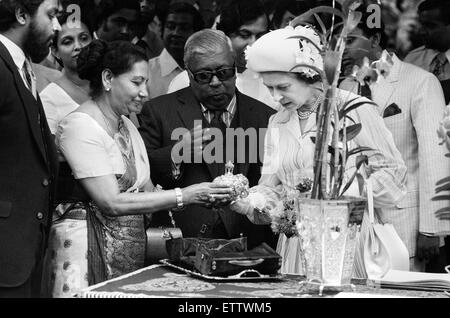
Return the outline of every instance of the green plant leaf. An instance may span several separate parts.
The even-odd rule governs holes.
[[[357,38],[366,40],[370,40],[368,38],[360,34],[349,34],[348,33],[347,38]],[[367,50],[365,50],[361,49],[362,52],[367,52]]]
[[[323,57],[324,70],[327,80],[330,85],[333,83],[337,73],[336,72],[339,65],[339,62],[341,58],[340,53],[340,52],[328,50],[325,53],[324,59]]]
[[[361,155],[356,158],[356,165],[355,163],[356,168],[354,173],[350,179],[347,183],[339,196],[340,197],[346,192],[353,182],[358,173],[359,170],[363,163],[368,164],[368,157],[365,155]]]
[[[446,177],[436,182],[437,187],[438,186],[448,182],[450,182],[450,176],[448,177]]]
[[[356,168],[356,170],[360,170],[359,169],[362,165],[363,164],[365,163],[367,165],[369,163],[368,160],[368,156],[366,155],[359,155],[356,159],[356,164],[355,162]]]
[[[346,101],[341,105],[340,106],[340,111],[344,111],[346,107],[360,98],[361,97],[357,97],[355,98],[354,98],[350,100]],[[340,116],[339,116],[340,118],[342,117]]]
[[[314,16],[318,23],[321,28],[322,32],[322,34],[326,34],[327,31],[325,26],[322,20],[319,15],[315,13]]]
[[[446,200],[450,200],[450,195],[438,195],[440,196],[436,196],[431,199],[433,201],[439,201]]]
[[[356,124],[356,121],[351,117],[347,115],[344,117],[349,120],[355,124]]]
[[[298,64],[294,66],[294,67],[289,70],[289,72],[293,72],[296,69],[302,67],[309,68],[313,70],[319,74],[323,79],[324,77],[324,72],[318,68],[311,65],[305,64]]]
[[[356,137],[360,132],[362,128],[362,125],[359,123],[357,124],[346,127],[346,133],[347,141],[350,141]],[[343,139],[343,135],[344,131],[342,128],[339,133],[340,139],[341,140]]]
[[[308,22],[308,18],[309,20],[314,14],[327,13],[329,14],[338,16],[342,18],[342,20],[345,20],[345,16],[344,13],[339,10],[329,6],[320,6],[309,10],[306,12],[297,17],[290,23],[294,28],[301,24],[303,22]]]
[[[328,148],[328,154],[329,152],[332,156],[333,158],[334,156],[334,147],[333,147],[329,145]],[[316,137],[310,137],[311,140],[315,145],[316,141]],[[342,159],[342,155],[340,151],[340,162]]]
[[[444,184],[443,185],[438,187],[438,188],[435,189],[435,193],[440,193],[444,191],[450,191],[450,182]]]
[[[328,30],[325,34],[325,37],[328,38],[331,34],[331,32],[335,32],[335,31],[339,30],[340,27],[344,25],[344,22],[338,22],[340,23],[336,23],[333,29]]]
[[[351,104],[354,101],[357,99],[360,99],[358,98],[360,97],[356,98],[351,101],[344,104],[339,111],[339,118],[341,119],[350,112],[355,109],[356,109],[361,106],[367,104],[373,105],[378,107],[379,106],[371,101],[363,101]],[[349,106],[348,106],[350,103],[351,105]]]
[[[352,11],[350,12],[349,12],[346,24],[347,30],[348,33],[352,32],[357,26],[358,24],[361,20],[362,16],[362,12]]]
[[[314,46],[319,52],[320,52],[324,51],[318,47],[312,40],[304,36],[298,35],[290,37],[287,39],[295,39],[304,40],[308,42]]]
[[[339,1],[341,4],[344,11],[344,12],[348,12],[349,11],[349,7],[354,3],[356,2],[360,2],[360,0],[343,0]]]
[[[358,147],[353,149],[347,153],[347,158],[348,158],[353,155],[366,151],[374,151],[374,149],[367,147]]]
[[[450,207],[445,207],[443,208],[442,208],[436,211],[435,214],[445,214],[450,212]]]

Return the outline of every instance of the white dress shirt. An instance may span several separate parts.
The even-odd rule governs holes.
[[[0,34],[0,41],[6,48],[10,54],[13,60],[13,61],[17,67],[18,71],[22,78],[26,87],[28,87],[28,84],[23,71],[26,58],[26,57],[22,49],[16,44],[6,37],[4,35]]]
[[[149,80],[147,86],[149,93],[149,97],[150,99],[166,94],[168,89],[169,85],[175,77],[183,71],[183,70],[165,48],[159,56],[149,60]]]

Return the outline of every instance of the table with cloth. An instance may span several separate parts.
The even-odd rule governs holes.
[[[206,280],[197,278],[172,268],[166,265],[153,265],[148,267],[103,283],[92,286],[82,291],[79,297],[86,298],[138,298],[142,297],[157,298],[273,298],[297,298],[318,297],[317,294],[302,293],[300,283],[305,278],[301,276],[283,275],[279,279],[262,281],[243,280],[239,281],[226,281]],[[378,297],[382,296],[393,297],[407,297],[444,298],[448,297],[442,292],[430,292],[411,290],[391,289],[379,288],[366,283],[362,280],[355,281],[356,290],[352,293],[344,293],[348,297],[366,295],[370,297]],[[325,291],[323,297],[340,297],[338,292]]]

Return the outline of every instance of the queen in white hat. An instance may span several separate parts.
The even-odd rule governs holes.
[[[314,145],[312,138],[316,133],[316,115],[317,109],[324,97],[324,93],[321,75],[323,68],[320,38],[312,28],[305,26],[294,28],[290,27],[270,32],[256,41],[246,52],[247,68],[259,74],[270,91],[274,99],[282,105],[281,110],[271,117],[265,140],[264,162],[259,185],[251,189],[249,196],[230,205],[232,210],[245,215],[253,222],[259,224],[272,224],[272,229],[277,229],[280,233],[277,251],[282,257],[281,273],[303,274],[304,270],[299,238],[295,233],[294,227],[285,227],[281,231],[279,225],[280,215],[284,210],[282,200],[287,196],[296,195],[296,188],[299,184],[307,187],[307,180],[313,179]],[[406,168],[399,152],[395,146],[392,136],[374,106],[368,103],[348,113],[354,122],[361,123],[363,128],[358,136],[352,140],[353,146],[364,146],[377,150],[367,153],[370,162],[362,168],[367,177],[371,176],[374,192],[374,203],[376,207],[393,206],[405,196]],[[369,100],[338,89],[336,95],[338,106],[347,100],[356,98],[355,103]],[[356,181],[346,194],[360,195],[360,190]],[[354,161],[349,160],[346,167],[349,177],[354,171]]]

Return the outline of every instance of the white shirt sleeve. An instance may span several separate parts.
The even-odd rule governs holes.
[[[189,77],[187,71],[183,71],[174,78],[170,83],[168,89],[167,94],[169,94],[179,90],[187,87],[190,85],[189,81]]]
[[[79,179],[117,174],[123,174],[125,169],[122,159],[121,154],[114,141],[89,115],[81,113],[72,113],[63,119],[60,123],[58,127],[56,142],[59,149],[70,166],[76,179]]]
[[[48,85],[39,95],[42,102],[43,107],[47,120],[51,132],[54,136],[56,133],[58,124],[60,119],[58,113],[58,106],[55,102],[55,100],[52,96],[52,91]]]

